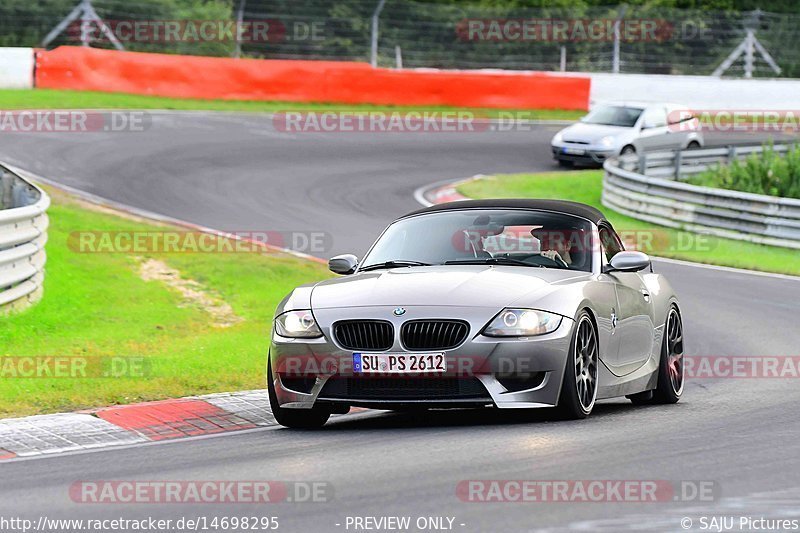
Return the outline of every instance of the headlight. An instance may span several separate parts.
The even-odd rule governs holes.
[[[557,133],[556,133],[552,139],[551,144],[558,143],[560,143],[562,140],[562,132],[560,131]]]
[[[317,324],[310,310],[301,310],[299,311],[289,311],[278,316],[275,320],[275,328],[277,333],[282,337],[295,338],[316,338],[323,335]]]
[[[612,136],[607,136],[600,139],[599,142],[600,145],[606,147],[612,147],[614,142],[614,137]]]
[[[484,329],[483,334],[487,336],[497,337],[514,336],[532,336],[554,332],[559,326],[563,317],[559,315],[542,311],[527,309],[505,309],[491,321],[489,325]]]

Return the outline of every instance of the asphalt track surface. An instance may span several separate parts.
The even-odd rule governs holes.
[[[281,531],[346,531],[347,516],[429,516],[454,516],[453,531],[622,530],[682,531],[681,518],[691,517],[698,532],[701,516],[800,518],[800,428],[796,408],[800,395],[797,379],[696,379],[688,381],[683,400],[674,406],[633,407],[627,400],[601,401],[589,419],[576,422],[553,422],[546,412],[447,411],[424,414],[364,413],[332,420],[323,430],[309,432],[272,428],[208,438],[13,462],[0,466],[0,517],[98,518],[279,516]],[[253,115],[172,114],[154,115],[152,127],[144,133],[88,134],[3,134],[0,159],[61,183],[120,202],[219,229],[325,231],[334,237],[329,254],[351,251],[361,254],[390,219],[417,207],[412,192],[425,184],[482,173],[555,170],[547,146],[556,126],[535,126],[523,131],[458,134],[286,134],[274,130],[269,117]],[[688,355],[799,355],[800,281],[662,262],[655,267],[668,276],[681,298]],[[316,480],[331,483],[334,499],[327,503],[286,503],[271,505],[94,505],[73,503],[67,490],[77,480]],[[474,479],[710,481],[718,488],[714,501],[639,503],[464,503],[455,495],[458,481]]]

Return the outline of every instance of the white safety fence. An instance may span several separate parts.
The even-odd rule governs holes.
[[[37,301],[42,296],[46,257],[45,246],[47,239],[48,218],[46,211],[51,203],[48,195],[38,187],[26,181],[4,167],[0,165],[0,313],[15,309],[23,308]]]
[[[740,147],[651,153],[606,160],[602,197],[602,205],[632,217],[665,226],[722,237],[796,249],[800,249],[800,199],[783,198],[693,185],[679,181],[682,177],[705,170],[711,166],[761,151],[763,147]],[[776,152],[786,151],[787,146],[774,146]]]
[[[0,89],[30,89],[34,87],[35,54],[33,48],[0,47]]]
[[[728,110],[758,112],[771,111],[781,111],[788,113],[799,114],[797,96],[800,91],[800,79],[724,79],[713,76],[619,74],[601,73],[576,73],[577,76],[587,76],[591,78],[590,105],[619,101],[672,102],[683,105],[699,113]]]

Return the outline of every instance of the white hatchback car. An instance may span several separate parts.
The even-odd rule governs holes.
[[[692,149],[701,147],[705,144],[698,120],[688,108],[677,104],[657,103],[626,102],[598,105],[577,123],[558,132],[551,141],[553,157],[563,166],[570,166],[574,164],[601,165],[609,157],[650,151]]]

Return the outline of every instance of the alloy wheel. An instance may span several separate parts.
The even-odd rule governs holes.
[[[583,410],[587,412],[591,410],[595,402],[597,394],[598,360],[598,345],[595,330],[589,318],[585,316],[581,318],[577,329],[574,355],[575,361],[575,373],[577,396]]]
[[[682,393],[684,382],[683,336],[682,322],[680,316],[674,307],[670,311],[667,322],[667,363],[670,382],[673,390],[678,396]]]

